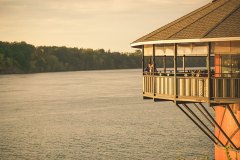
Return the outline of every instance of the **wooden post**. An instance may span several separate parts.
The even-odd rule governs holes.
[[[176,104],[177,92],[177,44],[174,44],[174,100]]]
[[[183,70],[185,74],[185,55],[183,55]]]
[[[212,88],[211,83],[211,67],[210,69],[211,65],[210,67],[210,61],[211,47],[211,42],[208,43],[208,48],[207,61],[208,79],[207,78],[208,84],[207,88],[208,94],[207,92],[208,100],[208,105],[210,106],[211,91]]]
[[[153,44],[153,73],[155,73],[155,66],[156,68],[155,63],[155,44]]]
[[[164,55],[163,59],[163,63],[164,73],[166,73],[166,55]]]
[[[144,52],[144,44],[142,47],[142,69],[144,74],[145,65],[144,67],[145,63]]]
[[[156,83],[155,70],[156,72],[155,67],[156,67],[155,64],[155,44],[153,44],[153,96],[155,96],[156,90]]]

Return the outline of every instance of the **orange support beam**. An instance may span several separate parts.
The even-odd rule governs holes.
[[[224,148],[220,146],[216,145],[215,146],[215,160],[230,160],[228,159],[236,160],[240,160],[240,129],[237,123],[236,124],[236,120],[240,123],[240,104],[231,104],[229,108],[231,109],[236,119],[234,119],[233,116],[226,106],[216,106],[215,109],[215,119],[216,121],[231,140],[236,146],[238,149],[238,151],[230,148]],[[228,144],[226,145],[231,146],[227,139],[220,130],[216,127],[215,128],[215,136],[219,138],[223,143],[224,144]],[[215,60],[214,58],[215,64],[215,73],[222,73],[221,72],[221,62],[220,55],[215,55]],[[220,74],[216,74],[215,77],[220,77],[221,75]]]

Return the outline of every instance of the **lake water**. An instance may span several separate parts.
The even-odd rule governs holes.
[[[198,159],[202,160],[207,156],[212,159],[213,155],[213,143],[171,102],[159,102],[155,103],[151,100],[142,100],[142,79],[140,70],[108,70],[106,71],[91,71],[69,72],[14,75],[0,75],[0,159],[6,160],[11,159],[100,159],[163,160],[184,159],[188,160]]]

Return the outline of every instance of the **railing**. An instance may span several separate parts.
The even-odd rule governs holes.
[[[177,100],[181,100],[187,99],[190,101],[214,101],[214,99],[227,99],[233,101],[240,101],[240,78],[230,78],[228,77],[224,78],[210,77],[210,81],[206,75],[204,77],[186,76],[182,76],[176,75],[176,88],[175,85],[174,78],[173,74],[166,76],[167,75],[160,76],[162,75],[143,75],[143,91],[144,95],[154,98],[170,99],[174,98]]]
[[[156,90],[155,88],[156,94],[170,96],[174,96],[174,77],[170,76],[156,76],[155,79],[155,84]]]
[[[143,92],[146,94],[154,94],[155,90],[154,92],[154,76],[152,75],[144,75],[143,80]]]
[[[206,77],[177,77],[177,96],[194,97],[208,97],[208,93],[209,85]]]
[[[217,98],[231,98],[235,99],[240,98],[240,78],[212,78],[212,97]]]

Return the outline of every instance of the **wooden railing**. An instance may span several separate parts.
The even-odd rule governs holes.
[[[150,75],[144,75],[143,80],[143,93],[148,94],[154,94],[155,90],[154,92],[154,86],[155,88],[154,83],[154,77],[156,76]]]
[[[196,97],[208,97],[208,93],[209,85],[206,77],[177,77],[177,96]]]
[[[169,76],[149,75],[143,75],[143,90],[144,96],[152,97],[153,98],[166,99],[170,98],[171,101],[173,99],[178,100],[199,101],[205,101],[207,102],[214,101],[214,99],[225,99],[233,101],[240,101],[240,78],[222,78],[212,77],[209,79],[205,76],[206,77],[182,76],[176,76],[176,83],[173,75]]]
[[[162,95],[173,96],[174,96],[174,77],[170,76],[155,76],[155,84],[156,90],[155,88],[156,94]]]
[[[240,97],[240,78],[212,78],[212,97],[217,98],[228,98],[239,99]]]

